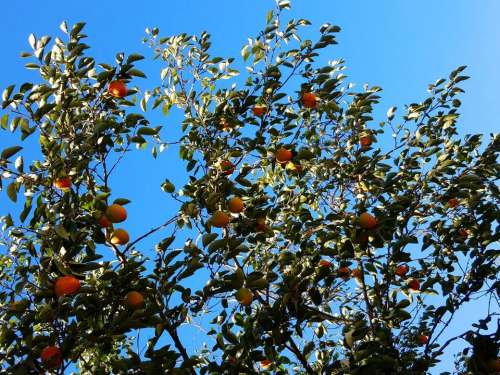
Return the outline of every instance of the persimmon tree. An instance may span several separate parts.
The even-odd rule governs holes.
[[[428,87],[428,98],[399,110],[392,106],[382,120],[373,119],[382,88],[366,86],[359,90],[346,81],[344,60],[319,64],[320,55],[336,44],[337,26],[322,24],[317,41],[301,39],[300,29],[311,24],[305,19],[284,19],[288,1],[281,1],[268,14],[265,29],[241,49],[242,61],[210,55],[210,34],[162,36],[158,28],[147,29],[144,41],[162,65],[159,81],[149,78],[146,91],[132,88],[145,75],[135,66],[144,56],[117,54],[114,64],[97,63],[87,52],[82,22],[70,27],[63,22],[61,38],[29,36],[32,52],[23,54],[31,61],[25,66],[40,73],[38,82],[10,86],[3,91],[1,128],[20,136],[20,145],[38,137],[39,159],[25,161],[21,145],[3,149],[0,160],[2,193],[21,208],[2,217],[0,268],[0,363],[4,373],[64,373],[76,367],[82,374],[259,374],[426,374],[439,362],[457,340],[464,348],[449,365],[449,374],[490,374],[498,372],[499,329],[498,322],[498,189],[500,137],[493,135],[483,144],[481,135],[459,136],[457,129],[464,66]],[[162,189],[179,207],[145,234],[132,239],[125,230],[129,200],[115,195],[109,179],[134,148],[150,148],[154,157],[160,159],[167,144],[175,144],[186,169],[185,185],[176,188],[166,174]],[[169,139],[168,132],[150,125],[147,114],[161,109],[166,117],[171,111],[183,114],[181,139]],[[193,347],[190,336],[179,334],[180,329],[199,330],[197,322],[202,320],[207,345]],[[457,314],[468,304],[478,305],[478,320],[456,322]],[[164,238],[151,250],[143,242],[158,233]],[[148,343],[141,353],[134,345],[140,332]]]

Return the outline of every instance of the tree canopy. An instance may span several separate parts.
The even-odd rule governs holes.
[[[0,369],[9,374],[51,373],[62,374],[76,368],[81,374],[427,374],[447,354],[451,344],[459,340],[466,344],[446,374],[494,374],[500,371],[499,352],[498,210],[499,135],[458,135],[461,82],[467,79],[464,65],[428,86],[428,98],[399,110],[392,106],[383,119],[374,119],[382,88],[366,85],[359,90],[347,81],[342,58],[320,65],[317,59],[337,43],[338,25],[322,24],[317,41],[302,39],[299,32],[311,22],[287,17],[288,1],[282,0],[267,14],[266,27],[243,47],[240,59],[212,56],[210,34],[163,36],[158,28],[146,29],[145,42],[161,65],[160,80],[148,79],[140,69],[141,55],[118,53],[114,63],[98,63],[89,55],[82,23],[61,25],[60,38],[30,36],[27,68],[39,72],[39,80],[7,87],[2,94],[1,130],[19,135],[19,144],[3,149],[0,156],[0,186],[20,210],[1,217],[0,286]],[[126,228],[128,198],[115,196],[109,179],[129,153],[149,147],[154,158],[177,149],[187,175],[183,186],[175,186],[166,176],[161,188],[179,207],[141,236],[132,238]],[[183,113],[182,136],[173,140],[162,126],[152,126],[147,115],[155,111]],[[485,306],[482,318],[457,327],[456,315],[466,304]],[[193,347],[189,336],[178,333],[185,325],[206,335],[206,345]],[[37,137],[38,160],[24,160],[22,146]],[[143,247],[144,240],[161,232],[163,238],[153,250]],[[147,343],[142,351],[135,346],[140,334]],[[140,79],[149,87],[145,91],[134,88]],[[447,334],[452,326],[461,332],[454,337]]]

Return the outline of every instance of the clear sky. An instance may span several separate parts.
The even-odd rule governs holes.
[[[500,68],[500,2],[496,0],[423,0],[413,1],[391,0],[292,0],[292,17],[310,19],[314,25],[304,34],[312,36],[322,23],[330,22],[341,26],[343,31],[338,37],[339,45],[327,51],[324,60],[344,58],[348,67],[347,74],[351,82],[381,86],[383,99],[377,113],[384,114],[388,107],[419,101],[425,97],[427,84],[447,75],[451,70],[460,65],[469,65],[466,74],[473,78],[463,84],[466,93],[462,98],[462,115],[459,125],[459,133],[487,133],[499,131],[498,111],[499,107]],[[73,1],[47,0],[3,1],[0,31],[2,42],[2,57],[0,61],[0,88],[35,79],[34,73],[23,69],[25,61],[18,56],[20,52],[30,49],[26,38],[32,31],[37,35],[60,35],[58,25],[64,19],[70,24],[81,21],[87,22],[88,44],[92,47],[89,52],[100,62],[112,63],[116,52],[138,52],[147,56],[151,53],[141,42],[146,26],[159,26],[162,36],[185,32],[191,34],[207,30],[213,35],[213,54],[239,57],[240,50],[247,38],[256,34],[264,24],[266,11],[274,6],[274,0],[244,1],[227,0],[209,1],[192,0],[172,1],[107,1],[99,0]],[[173,207],[158,186],[167,177],[179,183],[185,180],[185,169],[178,163],[176,150],[168,150],[155,161],[148,152],[136,152],[129,156],[121,166],[113,182],[114,197],[126,197],[132,200],[127,225],[132,237],[142,234],[151,227],[174,214]],[[164,125],[166,138],[173,139],[179,135],[179,118],[163,118],[155,115],[151,117],[153,125]],[[137,65],[156,83],[160,81],[158,66],[144,60]],[[16,143],[3,132],[0,141],[0,150]],[[9,207],[5,193],[0,194],[0,216]],[[152,242],[144,244],[143,251],[148,252],[152,247]],[[29,161],[30,149],[23,154]]]

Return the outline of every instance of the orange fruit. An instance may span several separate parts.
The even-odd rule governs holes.
[[[317,103],[317,98],[315,94],[310,92],[305,92],[307,93],[303,93],[302,98],[302,103],[305,108],[307,108],[311,109],[316,107]]]
[[[115,80],[110,83],[108,87],[108,93],[112,96],[118,98],[122,98],[126,96],[128,91],[126,86],[124,82],[120,80]]]
[[[49,368],[53,369],[55,368],[59,368],[62,364],[63,362],[61,350],[56,346],[47,346],[42,350],[41,355],[41,359],[44,364]]]
[[[267,369],[271,366],[273,362],[271,360],[265,359],[260,361],[260,367],[263,369]]]
[[[69,177],[65,177],[61,178],[55,179],[53,184],[55,188],[66,191],[70,189],[71,185],[71,178]]]
[[[253,107],[252,111],[255,117],[256,116],[260,117],[263,116],[267,111],[267,107],[264,105],[262,105],[258,104]]]
[[[373,141],[371,136],[361,136],[359,140],[359,144],[360,144],[362,148],[366,148],[370,146],[372,146],[371,145]]]
[[[124,245],[129,242],[130,238],[128,233],[126,230],[118,228],[114,230],[111,236],[110,241],[112,244],[119,245]]]
[[[231,162],[226,160],[222,160],[220,163],[220,168],[223,174],[225,175],[229,175],[233,173],[235,168],[234,164]]]
[[[251,290],[243,287],[243,288],[238,289],[238,290],[235,295],[235,297],[239,303],[246,306],[250,305],[253,299],[253,294]]]
[[[421,334],[416,337],[417,342],[422,345],[424,345],[428,343],[429,339],[427,335],[425,335]]]
[[[66,276],[58,277],[54,284],[54,293],[58,296],[63,296],[76,294],[80,288],[80,281],[76,277],[69,275]]]
[[[144,302],[144,298],[142,294],[136,291],[131,291],[126,294],[125,299],[124,301],[126,306],[130,309],[134,310],[139,308],[142,307],[142,306]]]
[[[260,217],[256,219],[256,228],[257,230],[262,232],[267,230],[266,218]]]
[[[411,279],[408,283],[409,288],[415,291],[419,291],[420,289],[420,283],[418,279]]]
[[[361,269],[357,268],[356,268],[352,270],[351,275],[351,276],[355,278],[360,279],[362,278],[362,273]]]
[[[319,264],[320,267],[331,267],[332,265],[332,263],[330,261],[322,259],[323,260],[320,260],[318,264]]]
[[[242,199],[238,197],[233,197],[233,198],[229,200],[228,205],[229,210],[233,213],[239,213],[243,211],[244,209],[244,203]]]
[[[351,274],[351,270],[347,267],[343,266],[338,269],[338,276],[345,280],[347,280],[349,279]]]
[[[98,224],[103,228],[107,228],[111,226],[112,225],[111,221],[107,218],[105,214],[102,214],[98,220]]]
[[[452,198],[448,200],[448,205],[450,208],[454,208],[458,206],[459,202],[457,198]]]
[[[220,228],[224,227],[228,225],[230,221],[230,216],[226,213],[222,211],[216,211],[211,218],[212,226],[219,228]]]
[[[409,268],[406,264],[402,264],[402,265],[397,266],[395,273],[396,275],[400,277],[404,277],[408,271],[409,269]]]
[[[106,217],[113,223],[117,223],[125,221],[127,217],[127,213],[125,208],[122,206],[118,204],[113,204],[107,208],[105,212]]]
[[[372,229],[376,227],[378,223],[377,222],[376,218],[370,214],[365,212],[360,215],[359,219],[359,223],[362,228],[367,229]]]
[[[275,154],[276,160],[279,163],[283,164],[287,163],[292,159],[293,155],[291,151],[287,149],[282,147],[277,150]]]

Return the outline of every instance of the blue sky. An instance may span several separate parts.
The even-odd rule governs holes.
[[[385,0],[381,1],[357,0],[294,0],[291,15],[296,18],[307,18],[314,24],[303,35],[314,36],[321,23],[330,22],[342,27],[338,46],[327,50],[323,61],[344,58],[348,67],[347,74],[351,82],[381,86],[384,90],[382,102],[377,112],[382,116],[391,105],[402,107],[406,103],[416,102],[425,97],[427,84],[447,75],[451,70],[460,65],[469,65],[466,74],[473,78],[463,84],[466,93],[462,98],[463,105],[459,129],[460,134],[481,132],[485,134],[499,130],[497,113],[500,99],[497,89],[500,85],[500,26],[498,22],[500,3],[496,0],[421,0],[417,1]],[[146,26],[159,26],[162,36],[185,32],[190,34],[208,30],[213,36],[213,53],[222,56],[238,56],[242,45],[264,25],[266,11],[274,6],[274,0],[246,1],[220,0],[216,2],[193,0],[148,2],[144,4],[128,1],[121,2],[89,0],[83,2],[26,0],[5,2],[2,6],[3,19],[0,28],[2,39],[2,58],[0,62],[0,87],[35,79],[34,73],[23,69],[25,61],[19,57],[19,52],[30,49],[26,39],[32,31],[37,35],[59,35],[59,23],[64,19],[70,24],[81,21],[87,22],[86,32],[89,36],[87,43],[93,48],[89,51],[99,62],[113,62],[116,52],[137,52],[148,56],[150,52],[141,42]],[[136,152],[130,155],[120,167],[112,183],[115,197],[126,197],[132,200],[127,225],[132,237],[142,234],[155,224],[174,214],[173,208],[159,186],[166,176],[175,182],[185,181],[184,169],[176,160],[178,153],[167,149],[156,161],[152,159],[149,152]],[[168,139],[175,139],[180,133],[179,118],[163,118],[155,115],[151,117],[153,125],[163,125]],[[147,61],[137,64],[156,84],[159,80],[159,66]],[[3,133],[0,139],[0,150],[16,142]],[[9,207],[3,192],[0,196],[0,215]],[[147,242],[143,251],[153,248],[152,242]],[[25,156],[28,161],[31,151],[26,150]]]

